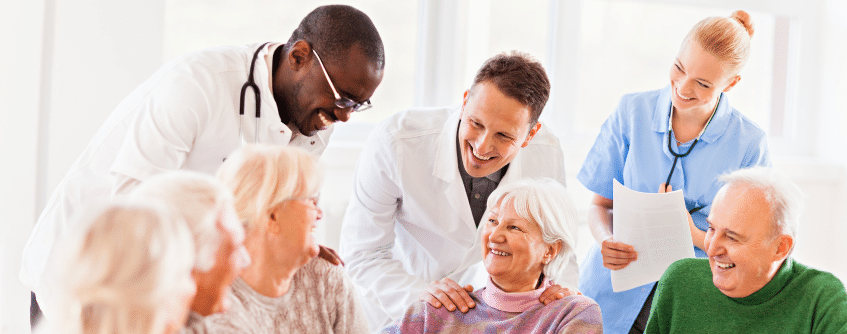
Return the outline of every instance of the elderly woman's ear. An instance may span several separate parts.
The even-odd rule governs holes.
[[[278,234],[281,233],[282,227],[280,223],[280,219],[278,218],[282,218],[274,211],[272,211],[267,215],[269,215],[269,219],[267,224],[266,227],[266,232],[274,234]]]
[[[545,265],[550,263],[552,259],[556,257],[556,256],[562,249],[562,241],[558,239],[555,243],[548,245],[547,253],[544,255],[543,262]]]

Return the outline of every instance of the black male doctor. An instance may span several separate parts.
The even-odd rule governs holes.
[[[83,207],[109,200],[113,195],[125,192],[151,176],[165,171],[184,169],[213,174],[229,153],[246,143],[266,143],[297,146],[318,155],[324,151],[334,122],[348,120],[353,112],[367,108],[371,104],[369,100],[383,78],[384,50],[380,35],[367,15],[350,6],[320,6],[305,17],[286,44],[270,43],[208,49],[188,54],[167,63],[121,102],[99,130],[58,186],[36,224],[24,250],[20,278],[34,292],[47,317],[58,310],[51,309],[53,295],[43,279],[53,247],[66,231],[78,228],[72,218]]]

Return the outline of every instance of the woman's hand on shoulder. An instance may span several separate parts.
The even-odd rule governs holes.
[[[444,278],[430,283],[426,288],[419,296],[419,300],[424,301],[436,308],[444,306],[447,310],[452,312],[458,308],[461,312],[466,313],[471,308],[475,308],[475,303],[468,293],[473,291],[471,284],[464,287],[459,286],[456,282],[449,278]]]

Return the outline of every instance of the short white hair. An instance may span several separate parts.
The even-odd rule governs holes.
[[[237,220],[233,205],[232,193],[225,186],[210,175],[189,171],[172,171],[153,176],[144,181],[129,194],[130,198],[142,199],[147,198],[155,198],[163,201],[180,216],[184,219],[192,233],[197,254],[195,268],[202,272],[210,270],[215,264],[217,251],[225,237],[217,227],[218,220],[231,233],[235,235],[243,235],[244,231]]]
[[[719,194],[729,191],[737,186],[744,186],[762,191],[769,206],[771,229],[771,235],[775,237],[782,234],[787,234],[796,239],[799,228],[800,217],[804,207],[803,199],[804,195],[796,184],[785,175],[770,167],[751,167],[753,168],[740,169],[719,177],[719,180],[725,183],[722,190]]]
[[[267,217],[276,204],[293,197],[317,195],[321,185],[322,171],[315,156],[299,148],[264,144],[251,144],[240,148],[230,155],[217,172],[217,177],[233,194],[237,213],[240,221],[248,231],[266,231]]]
[[[189,230],[182,220],[168,211],[163,204],[150,201],[134,201],[130,202],[116,202],[89,212],[79,220],[81,229],[72,231],[60,242],[56,259],[56,286],[59,290],[59,300],[63,311],[58,317],[67,317],[61,322],[64,333],[162,333],[173,320],[172,306],[180,302],[179,298],[195,288],[191,273],[194,260],[193,242]]]
[[[514,209],[521,218],[536,224],[541,228],[543,241],[548,244],[562,243],[561,249],[558,253],[543,269],[544,276],[555,281],[565,277],[565,269],[569,263],[570,253],[574,251],[576,240],[575,232],[578,218],[575,207],[566,189],[561,183],[549,178],[541,179],[526,179],[499,187],[489,196],[487,205],[489,210],[494,207],[508,203],[512,203]]]

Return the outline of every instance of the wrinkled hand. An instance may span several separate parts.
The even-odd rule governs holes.
[[[344,262],[336,252],[336,251],[328,247],[319,244],[319,252],[318,257],[319,257],[329,262],[334,265],[339,265],[343,266]]]
[[[539,298],[540,302],[545,305],[568,296],[575,295],[582,295],[579,291],[567,289],[557,284],[554,284],[546,289]]]
[[[466,313],[471,308],[475,308],[475,303],[468,293],[473,291],[473,287],[469,284],[462,288],[454,281],[448,278],[443,278],[442,280],[431,282],[419,296],[419,300],[424,301],[436,308],[440,308],[443,305],[447,310],[452,312],[458,308],[461,312]]]
[[[614,238],[610,236],[604,240],[603,239],[601,253],[603,257],[603,266],[612,270],[619,270],[624,268],[632,262],[637,260],[637,253],[632,246],[624,243],[614,241]]]

